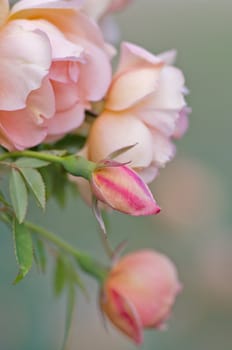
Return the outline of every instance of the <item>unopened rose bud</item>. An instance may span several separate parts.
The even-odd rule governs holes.
[[[170,314],[171,308],[177,295],[181,288],[178,279],[176,269],[172,262],[165,256],[154,251],[145,250],[132,253],[124,257],[113,267],[105,281],[102,291],[100,301],[100,307],[103,312],[112,322],[116,327],[138,344],[141,344],[143,340],[143,329],[148,328],[162,328]]]
[[[114,162],[109,161],[101,167],[97,168],[93,171],[90,183],[94,194],[96,198],[114,209],[127,214],[135,216],[158,214],[161,211],[147,185],[143,181],[133,170],[124,165],[115,165]]]

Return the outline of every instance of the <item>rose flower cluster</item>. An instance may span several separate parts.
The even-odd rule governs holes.
[[[1,54],[0,69],[1,82],[0,105],[0,144],[7,152],[22,151],[44,144],[52,144],[71,133],[76,135],[86,129],[86,144],[77,154],[95,165],[88,183],[84,178],[69,176],[77,184],[84,199],[90,203],[90,194],[105,206],[132,215],[148,215],[157,214],[160,210],[147,185],[154,180],[159,171],[175,154],[174,140],[180,138],[185,132],[188,126],[188,115],[190,110],[185,101],[186,90],[183,72],[174,66],[176,55],[175,51],[169,51],[156,55],[139,46],[129,42],[121,43],[117,68],[112,73],[112,59],[116,54],[116,50],[111,43],[106,42],[102,24],[106,17],[116,11],[120,11],[133,0],[20,0],[11,9],[8,0],[0,0],[0,50]],[[144,250],[133,253],[115,261],[101,287],[100,307],[104,314],[111,320],[114,325],[137,343],[142,343],[142,328],[160,328],[168,317],[180,286],[175,268],[170,260],[157,252]]]

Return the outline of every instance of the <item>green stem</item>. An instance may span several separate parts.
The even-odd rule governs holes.
[[[67,253],[72,255],[76,260],[83,271],[89,274],[93,277],[95,277],[98,281],[102,283],[104,280],[106,276],[107,270],[94,260],[93,258],[86,254],[77,250],[71,245],[53,233],[45,229],[30,222],[25,222],[24,224],[31,230],[43,237],[43,238],[57,246]]]
[[[11,152],[7,152],[1,155],[0,156],[0,161],[2,161],[6,159],[13,158],[25,157],[34,158],[51,162],[56,163],[62,164],[63,161],[62,157],[56,156],[49,153],[45,153],[27,150],[25,151],[19,151]]]
[[[53,233],[37,225],[27,221],[23,223],[28,229],[43,237],[44,239],[57,246],[67,253],[71,255],[75,258],[79,265],[82,270],[91,276],[96,278],[98,282],[103,283],[107,273],[107,269],[94,260],[93,258],[86,254],[77,250],[67,242],[63,240]],[[10,226],[11,226],[11,219],[3,213],[1,215],[1,220]]]
[[[37,233],[42,236],[47,240],[63,249],[63,250],[77,258],[81,257],[82,255],[82,253],[77,250],[69,244],[51,232],[37,225],[27,221],[24,223],[27,227],[27,228]]]
[[[48,153],[39,152],[28,150],[24,151],[6,152],[0,156],[0,162],[10,158],[14,158],[25,157],[48,161],[48,162],[61,164],[67,172],[75,176],[79,176],[91,181],[92,173],[96,167],[96,164],[80,156],[70,155],[62,157],[58,156]]]

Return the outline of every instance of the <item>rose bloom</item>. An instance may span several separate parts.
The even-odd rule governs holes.
[[[87,159],[97,162],[115,150],[129,145],[136,144],[134,148],[115,159],[121,162],[131,162],[130,166],[140,173],[146,182],[152,181],[156,175],[159,168],[163,166],[172,159],[175,153],[175,148],[172,139],[181,137],[188,127],[188,115],[189,111],[184,98],[186,91],[183,73],[177,68],[172,65],[176,52],[167,52],[158,56],[153,55],[141,47],[128,43],[122,43],[121,54],[118,68],[115,74],[105,99],[103,111],[96,119],[91,128],[86,147]]]
[[[122,258],[113,266],[106,279],[103,286],[100,299],[100,307],[103,312],[112,322],[116,327],[138,344],[141,344],[143,340],[143,329],[150,328],[163,328],[170,312],[176,297],[181,288],[179,283],[175,266],[166,256],[151,250],[144,250],[129,254]]]
[[[8,1],[0,0],[0,37],[1,59],[0,65],[1,79],[0,114],[0,144],[9,150],[16,149],[20,150],[37,145],[45,140],[56,140],[83,123],[85,109],[89,108],[90,102],[102,99],[106,92],[111,80],[111,71],[110,60],[107,47],[104,42],[99,27],[84,14],[79,11],[82,1],[78,0],[61,1],[49,0],[27,0],[19,1],[10,11]]]

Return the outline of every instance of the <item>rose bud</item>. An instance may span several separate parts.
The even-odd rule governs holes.
[[[170,314],[171,308],[177,295],[181,288],[178,279],[176,269],[172,262],[165,256],[154,251],[144,250],[127,255],[117,262],[108,275],[104,283],[100,299],[100,306],[102,311],[112,322],[116,327],[130,338],[137,344],[141,344],[143,340],[143,329],[150,328],[155,328],[160,329],[164,327],[166,321]]]
[[[160,209],[148,187],[138,175],[138,174],[128,167],[119,163],[112,161],[106,161],[102,166],[98,167],[93,171],[90,183],[92,191],[96,198],[110,207],[121,212],[134,216],[149,215],[160,213]]]

